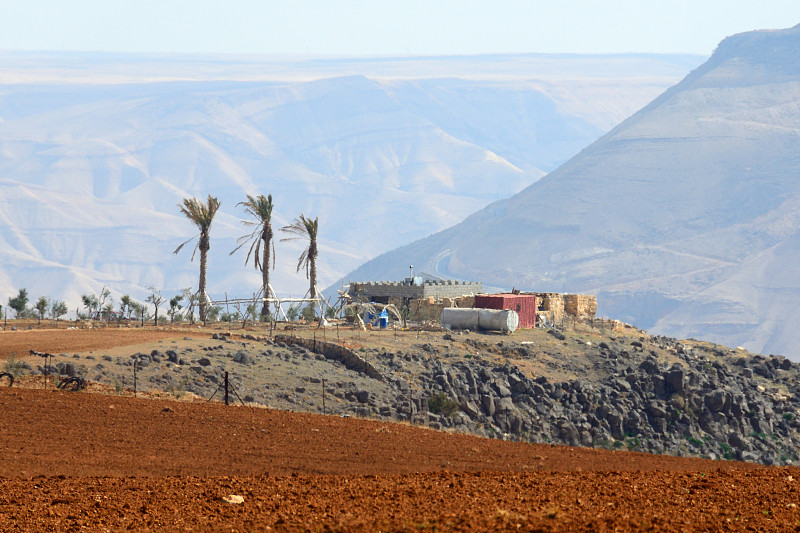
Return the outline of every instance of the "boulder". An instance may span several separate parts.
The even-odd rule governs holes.
[[[370,397],[370,395],[369,391],[364,390],[360,390],[355,393],[355,397],[359,403],[367,403]]]
[[[673,364],[673,367],[663,375],[667,392],[680,394],[684,392],[685,388],[686,372],[679,366]]]
[[[504,397],[502,398],[495,398],[494,402],[495,404],[495,412],[511,412],[514,408],[513,400],[509,397]]]
[[[523,377],[512,374],[508,378],[510,388],[513,393],[524,393],[528,389],[526,381]]]
[[[495,412],[495,405],[494,398],[489,395],[481,395],[481,404],[483,411],[487,416],[492,417]]]
[[[234,356],[233,360],[237,363],[245,365],[249,365],[253,364],[253,357],[247,352],[243,350],[239,350]]]
[[[639,370],[649,375],[656,374],[659,370],[657,361],[654,359],[649,357],[643,361],[639,366]]]

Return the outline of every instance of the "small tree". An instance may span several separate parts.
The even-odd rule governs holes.
[[[300,309],[299,305],[291,305],[291,303],[286,313],[287,319],[290,321],[295,321],[300,315]]]
[[[57,323],[60,317],[66,314],[68,310],[66,303],[64,301],[56,300],[51,301],[50,310],[51,316]]]
[[[181,293],[172,297],[169,301],[169,309],[168,313],[170,321],[170,323],[174,323],[175,316],[178,311],[183,308],[180,303],[183,299],[184,296]]]
[[[303,319],[308,322],[314,321],[315,317],[315,310],[313,304],[309,302],[309,304],[302,308],[301,314]]]
[[[38,325],[40,325],[43,318],[49,307],[49,302],[47,296],[42,296],[36,301],[35,308],[38,314]]]
[[[17,319],[21,317],[25,310],[28,302],[28,294],[26,288],[19,289],[18,295],[14,298],[10,298],[8,302],[9,307],[15,310]]]
[[[81,295],[82,302],[87,311],[88,316],[86,318],[94,320],[101,318],[108,305],[106,301],[110,294],[110,290],[105,287],[102,287],[99,297],[93,293]]]
[[[141,324],[143,327],[146,311],[146,305],[143,304],[137,301],[132,301],[131,305],[133,311],[133,315],[141,320]]]
[[[101,317],[104,318],[109,323],[113,315],[113,311],[114,307],[113,299],[111,299],[101,307]]]
[[[83,305],[87,312],[86,318],[90,319],[94,319],[96,317],[99,304],[97,297],[93,294],[82,294],[81,298]]]
[[[161,295],[159,290],[152,286],[148,286],[148,290],[151,294],[146,298],[146,302],[153,304],[154,308],[154,325],[158,325],[158,311],[159,307],[164,301]]]
[[[125,318],[130,319],[130,314],[133,309],[132,304],[132,300],[130,296],[126,294],[121,297],[120,304],[120,319],[124,317]]]

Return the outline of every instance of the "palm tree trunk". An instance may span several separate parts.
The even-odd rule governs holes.
[[[270,298],[269,289],[269,276],[270,254],[270,238],[263,238],[263,259],[261,264],[262,272],[262,298]],[[266,319],[270,311],[270,305],[268,301],[264,301],[262,307],[261,313],[262,319]]]
[[[316,288],[317,284],[316,253],[310,257],[310,272],[309,276],[310,282],[310,296],[312,300],[317,298]]]
[[[209,239],[207,235],[201,235],[199,247],[200,253],[200,265],[199,288],[198,292],[199,300],[199,313],[201,322],[205,322],[206,318],[206,284],[207,262],[207,252],[210,247],[209,243]]]

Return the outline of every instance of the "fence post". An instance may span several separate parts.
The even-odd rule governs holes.
[[[225,374],[225,378],[224,382],[225,388],[224,402],[227,407],[229,404],[229,374],[226,370]]]
[[[134,361],[133,370],[133,379],[134,397],[138,396],[137,395],[137,373],[138,361]]]
[[[410,411],[410,420],[413,420],[414,403],[413,400],[413,388],[410,387],[409,390]]]
[[[323,414],[326,414],[326,403],[325,388],[325,384],[326,380],[322,378],[321,382],[322,386],[322,396],[323,410]]]
[[[48,353],[44,353],[45,365],[45,379],[44,388],[46,389],[48,386],[50,371],[50,366],[52,362],[52,355]]]

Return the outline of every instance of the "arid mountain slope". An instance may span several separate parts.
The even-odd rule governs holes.
[[[709,61],[688,75],[684,80],[550,174],[509,199],[494,203],[452,228],[382,256],[345,277],[350,280],[399,278],[410,263],[432,274],[482,281],[489,285],[545,291],[597,293],[600,313],[658,332],[682,338],[697,337],[765,353],[774,352],[800,359],[797,263],[800,251],[800,28],[746,33],[724,39]]]
[[[183,197],[215,195],[223,202],[211,233],[209,294],[247,297],[260,286],[260,276],[240,256],[228,257],[242,232],[240,203],[247,194],[272,194],[275,202],[274,226],[281,227],[300,214],[320,217],[320,286],[324,286],[375,255],[454,224],[490,202],[511,195],[540,178],[668,87],[701,61],[688,56],[492,56],[471,58],[303,59],[20,53],[1,54],[0,87],[0,303],[26,286],[34,298],[42,294],[66,300],[71,311],[80,303],[80,293],[108,286],[116,298],[125,293],[144,300],[144,288],[154,284],[168,294],[196,284],[197,265],[189,262],[189,252],[175,257],[171,250],[193,235],[194,227],[177,210]],[[307,281],[293,270],[300,246],[279,242],[273,284],[279,294],[303,296]]]

